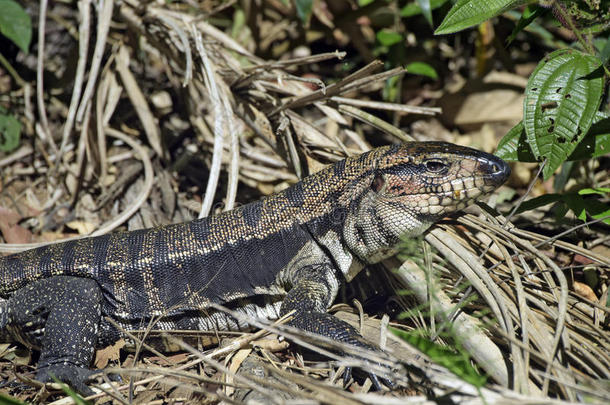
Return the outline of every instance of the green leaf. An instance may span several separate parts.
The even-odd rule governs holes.
[[[610,193],[610,188],[603,187],[600,187],[596,188],[587,188],[579,190],[578,193],[580,195],[587,195],[596,194],[604,196],[606,194]]]
[[[585,136],[568,158],[569,161],[586,160],[603,156],[610,153],[610,118],[601,112],[597,112],[593,124]],[[506,134],[499,143],[496,155],[507,161],[538,162],[527,142],[522,120]]]
[[[513,30],[510,36],[506,39],[506,44],[510,45],[515,38],[517,34],[523,30],[533,22],[537,18],[542,15],[546,13],[549,9],[541,7],[537,5],[528,5],[524,10],[517,24]]]
[[[522,203],[519,207],[516,212],[517,214],[538,208],[555,202],[562,201],[563,196],[560,194],[546,194],[541,196],[528,200]]]
[[[19,4],[12,0],[0,0],[0,28],[0,32],[15,43],[24,53],[28,53],[29,46],[31,41],[32,33],[31,21],[30,17]]]
[[[421,9],[422,13],[422,14],[431,26],[433,25],[432,15],[431,8],[430,0],[417,0],[417,2]]]
[[[603,87],[603,77],[599,59],[573,50],[560,50],[552,53],[540,62],[528,81],[524,106],[524,125],[527,141],[535,157],[539,159],[545,158],[549,160],[543,170],[544,179],[548,179],[553,173],[568,157],[587,133],[595,117],[600,104]]]
[[[374,2],[376,0],[359,0],[358,3],[359,6],[361,7],[366,6]]]
[[[21,123],[11,115],[0,114],[0,151],[6,152],[10,152],[17,148],[19,145],[21,130]]]
[[[451,9],[435,32],[436,35],[453,33],[481,23],[483,22],[523,3],[525,0],[488,0],[484,1],[478,0],[458,0]]]
[[[471,359],[467,352],[463,349],[456,352],[433,342],[421,335],[418,331],[408,332],[390,327],[388,329],[394,334],[415,347],[427,355],[432,361],[445,367],[465,381],[477,387],[481,387],[485,385],[487,377],[479,374],[471,364]]]
[[[565,194],[563,200],[581,221],[586,221],[589,216],[595,219],[598,219],[610,216],[610,206],[592,198],[585,199],[580,194],[574,193]],[[603,222],[610,224],[610,218],[606,218]]]
[[[598,112],[591,127],[585,137],[578,145],[571,154],[568,160],[586,160],[610,154],[610,117],[605,116],[602,112]]]
[[[403,39],[402,35],[394,31],[386,29],[381,29],[383,30],[378,31],[376,35],[377,39],[381,44],[385,46],[389,46],[393,45],[402,41]]]
[[[533,162],[537,161],[526,141],[526,136],[522,120],[517,125],[512,128],[500,141],[497,148],[496,155],[501,158],[508,161]]]
[[[297,15],[304,25],[308,24],[311,17],[313,6],[313,0],[295,0]]]
[[[524,202],[516,212],[521,213],[553,203],[560,203],[559,210],[559,216],[561,219],[569,208],[581,221],[586,221],[588,216],[597,219],[610,215],[610,206],[607,205],[594,198],[583,198],[583,195],[590,195],[592,194],[605,195],[610,189],[604,188],[599,188],[595,189],[585,189],[581,190],[577,193],[555,194],[548,194],[540,196]],[[610,224],[610,218],[606,218],[603,222]]]
[[[419,1],[415,1],[406,5],[401,9],[400,14],[401,17],[409,17],[417,15],[422,14],[423,10],[419,3]],[[450,0],[430,0],[429,2],[431,11],[440,7],[444,4]]]
[[[602,62],[602,63],[607,64],[610,59],[610,35],[605,41],[603,48],[600,51],[600,58]]]
[[[431,78],[435,80],[438,79],[438,75],[435,69],[430,65],[426,63],[422,62],[415,62],[408,64],[405,68],[408,73],[426,76]]]

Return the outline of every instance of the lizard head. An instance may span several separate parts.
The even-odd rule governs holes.
[[[460,210],[484,196],[489,194],[506,181],[510,173],[510,168],[503,160],[490,154],[469,148],[442,142],[413,142],[381,149],[373,161],[375,166],[368,179],[370,183],[369,188],[363,193],[361,199],[355,202],[345,223],[344,236],[351,250],[361,259],[368,263],[376,262],[393,254],[396,245],[402,237],[411,237],[419,235],[435,222],[447,215]]]

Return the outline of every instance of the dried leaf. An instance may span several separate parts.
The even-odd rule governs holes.
[[[101,369],[105,368],[111,360],[114,361],[118,360],[120,357],[120,349],[125,346],[126,343],[124,339],[120,339],[112,345],[96,351],[96,355],[94,364],[96,368]]]
[[[596,295],[589,285],[586,284],[581,282],[575,281],[573,284],[573,288],[574,292],[580,296],[585,298],[591,301],[595,302],[599,301]]]

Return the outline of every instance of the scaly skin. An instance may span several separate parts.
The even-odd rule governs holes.
[[[128,330],[141,329],[154,317],[161,317],[156,329],[242,330],[247,325],[211,308],[210,303],[221,304],[247,315],[271,319],[294,310],[293,326],[361,347],[371,348],[353,328],[326,313],[343,281],[349,281],[368,263],[374,263],[393,255],[399,238],[419,235],[437,220],[490,193],[505,181],[510,172],[506,163],[492,155],[447,143],[431,142],[382,147],[334,164],[278,194],[213,217],[157,228],[121,233],[46,246],[0,259],[0,330],[8,329],[15,338],[42,352],[37,377],[47,382],[50,371],[83,392],[94,346],[105,346],[121,336],[104,318],[109,317]],[[72,303],[85,290],[90,291],[80,307]],[[66,342],[57,337],[68,334],[75,349],[69,350]],[[78,320],[71,319],[75,310]]]

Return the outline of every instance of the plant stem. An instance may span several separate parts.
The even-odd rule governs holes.
[[[22,79],[16,71],[4,56],[0,52],[0,63],[8,72],[11,76],[17,83],[20,87],[24,87],[27,83],[26,81]]]

